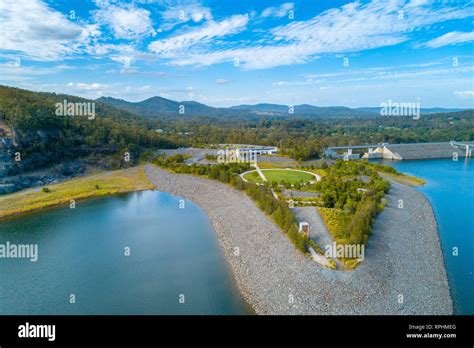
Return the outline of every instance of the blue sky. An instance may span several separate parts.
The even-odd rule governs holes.
[[[0,4],[0,83],[32,90],[59,92],[93,98],[107,95],[136,102],[156,95],[175,100],[193,100],[215,106],[225,106],[266,102],[284,104],[343,105],[351,107],[376,106],[391,99],[396,102],[420,102],[421,107],[474,107],[474,2],[466,0],[382,0],[353,2],[333,0],[277,1],[222,0],[218,1],[178,0],[147,0],[125,1],[99,0],[3,0]]]

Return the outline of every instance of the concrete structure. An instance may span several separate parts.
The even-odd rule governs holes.
[[[368,153],[375,153],[376,149],[383,147],[386,143],[374,145],[363,145],[345,146],[329,147],[324,150],[324,155],[331,158],[336,158],[348,160],[351,159],[359,159],[361,154],[354,154],[353,151],[354,150],[368,149]],[[341,154],[337,152],[342,150],[345,150],[345,152]],[[376,157],[379,158],[381,157]]]
[[[327,148],[324,152],[325,155],[332,158],[352,159],[355,157],[352,153],[353,150],[364,149],[368,149],[361,158],[370,159],[380,158],[396,160],[419,159],[442,158],[465,157],[470,157],[474,146],[474,142],[458,142],[452,141],[450,142],[416,143],[402,144],[390,144],[386,143],[374,145],[348,146],[334,147]],[[337,152],[342,150],[346,150],[343,155]]]
[[[273,155],[278,154],[278,147],[272,147],[252,146],[248,147],[237,148],[236,153],[238,158],[248,158],[250,154],[251,155]]]
[[[459,142],[451,141],[450,143],[452,147],[457,148],[455,149],[464,148],[465,150],[465,157],[471,157],[472,153],[472,149],[474,146],[474,142]]]
[[[299,232],[303,232],[302,231],[306,234],[307,239],[309,239],[309,226],[308,222],[300,222],[299,225]]]
[[[362,158],[367,159],[373,159],[382,158],[396,160],[402,160],[403,158],[398,152],[394,151],[393,151],[388,147],[389,143],[379,147],[373,148],[369,148],[367,153],[366,151],[362,157]]]

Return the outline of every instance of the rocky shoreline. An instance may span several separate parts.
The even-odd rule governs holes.
[[[375,221],[374,231],[366,251],[365,260],[355,271],[349,272],[329,270],[321,267],[298,252],[277,226],[244,194],[224,184],[195,176],[169,173],[149,164],[144,170],[156,189],[192,200],[205,210],[215,230],[240,291],[257,314],[401,314],[453,314],[453,308],[435,218],[430,204],[421,192],[393,181],[391,192],[387,195],[388,205]],[[399,198],[405,203],[403,209],[398,208]]]

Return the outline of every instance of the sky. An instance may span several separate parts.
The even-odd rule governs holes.
[[[288,105],[309,104],[320,106],[344,105],[350,107],[375,106],[389,102],[419,102],[421,107],[474,108],[474,0],[384,0],[362,1],[319,0],[285,1],[253,0],[133,0],[125,1],[103,0],[0,0],[0,84],[32,90],[72,94],[94,99],[105,95],[137,102],[155,95],[179,101],[191,100],[214,106],[265,103],[275,103]]]

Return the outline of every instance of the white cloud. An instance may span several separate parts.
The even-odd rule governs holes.
[[[393,71],[410,71],[410,69],[416,69],[415,72],[419,71],[421,69],[430,68],[430,67],[443,65],[447,62],[436,60],[438,61],[433,61],[421,63],[407,64],[387,66],[372,67],[368,68],[354,69],[349,70],[345,69],[338,71],[327,73],[308,73],[303,76],[309,79],[322,78],[332,78],[352,76],[366,76],[371,79],[376,75],[393,74]],[[447,71],[456,72],[460,69],[453,69],[450,67],[445,69]]]
[[[162,40],[158,40],[153,42],[149,45],[149,49],[154,52],[164,55],[166,57],[175,57],[177,50],[188,49],[195,45],[199,44],[201,45],[206,42],[210,42],[212,39],[237,33],[245,28],[249,19],[248,15],[235,15],[231,17],[218,22],[214,21],[209,21],[197,28],[189,31],[183,34],[178,35]]]
[[[88,91],[95,90],[93,91],[99,90],[103,90],[108,88],[108,86],[103,84],[97,83],[77,83],[69,82],[67,86],[70,87],[72,87],[78,90]]]
[[[305,77],[325,79],[323,80],[341,83],[345,83],[359,81],[375,82],[376,81],[410,81],[423,79],[429,81],[434,79],[449,78],[455,79],[456,77],[469,75],[474,72],[474,65],[470,65],[454,68],[450,66],[446,67],[430,68],[436,63],[428,64],[419,64],[372,68],[355,69],[346,71],[320,74],[309,74]]]
[[[237,58],[244,69],[260,69],[304,63],[315,59],[321,54],[349,53],[395,45],[409,40],[413,31],[440,22],[472,16],[470,8],[461,6],[451,7],[445,5],[436,7],[431,3],[421,1],[405,3],[397,1],[376,0],[365,4],[356,2],[328,10],[306,21],[295,21],[289,24],[270,29],[270,37],[246,44],[226,43],[224,47],[212,42],[206,47],[201,41],[198,49],[194,46],[200,39],[199,35],[187,34],[193,37],[185,40],[186,36],[172,37],[149,47],[156,52],[163,52],[168,49],[180,48],[179,56],[175,54],[161,57],[170,58],[173,65],[189,65],[204,66],[232,61]],[[399,17],[399,10],[407,13],[401,20]]]
[[[80,44],[84,43],[93,32],[91,27],[83,27],[70,21],[61,13],[51,9],[45,4],[38,0],[2,0],[0,3],[0,49],[15,52],[22,56],[26,56],[34,60],[50,61],[59,60],[72,53],[77,49]]]
[[[285,3],[277,7],[269,7],[263,10],[261,16],[264,17],[275,17],[280,18],[288,15],[288,11],[292,10],[294,8],[294,4],[292,3]]]
[[[58,83],[36,83],[22,82],[11,84],[20,88],[26,88],[33,91],[50,92],[78,96],[89,99],[95,99],[102,96],[108,96],[133,101],[140,101],[159,94],[158,90],[149,85],[129,85],[130,80],[126,83],[118,83],[104,84],[96,82],[90,83],[80,82]]]
[[[126,44],[105,44],[97,43],[86,48],[89,55],[102,57],[105,56],[111,60],[122,64],[123,68],[127,69],[131,69],[133,61],[137,58],[135,57],[141,53],[132,45]]]
[[[180,6],[176,6],[168,7],[165,11],[161,12],[161,16],[163,21],[160,26],[160,29],[167,30],[171,29],[178,24],[183,23],[190,21],[197,23],[203,20],[212,20],[212,16],[211,9],[203,6],[195,1],[190,3],[185,3]]]
[[[442,47],[443,46],[457,44],[467,42],[474,41],[474,32],[461,32],[453,31],[455,32],[450,32],[429,41],[423,44],[423,46],[434,48]]]
[[[215,82],[220,85],[223,85],[230,84],[232,81],[220,78],[218,79],[216,79]]]
[[[471,73],[474,72],[474,66],[470,65],[471,66],[466,66],[455,68],[450,67],[446,68],[432,69],[428,69],[415,71],[387,72],[380,73],[373,77],[375,79],[382,79],[380,80],[389,79],[417,79],[422,77],[429,78],[436,76],[451,76],[459,74]]]
[[[90,99],[94,99],[101,96],[105,95],[109,95],[115,88],[114,86],[100,83],[96,82],[91,83],[79,82],[70,82],[65,85],[53,86],[53,85],[49,87],[41,84],[41,90],[48,89],[46,90],[57,91],[60,93],[75,95]]]
[[[127,65],[132,62],[138,52],[132,45],[112,44],[107,43],[110,37],[104,36],[101,27],[107,26],[116,38],[125,39],[139,39],[154,34],[149,11],[138,8],[133,5],[114,5],[107,1],[95,1],[99,9],[92,12],[91,23],[76,18],[74,22],[64,14],[55,10],[40,0],[1,0],[0,5],[0,47],[3,55],[12,58],[22,58],[41,61],[58,61],[85,53],[96,57],[106,55],[111,59]]]
[[[154,35],[155,33],[149,11],[130,4],[118,5],[111,4],[107,1],[96,1],[97,5],[99,6],[99,10],[95,11],[93,17],[99,24],[106,25],[113,31],[115,38],[120,39],[129,39],[127,40],[137,39],[151,35]]]
[[[304,47],[295,44],[286,46],[258,46],[234,49],[227,49],[210,52],[199,53],[196,51],[191,54],[181,51],[179,55],[167,56],[173,59],[172,64],[179,66],[193,65],[200,66],[207,66],[224,62],[236,62],[245,69],[262,69],[285,65],[299,64],[304,63],[312,59],[317,59],[319,56],[308,56],[304,51]]]
[[[427,88],[429,84],[445,86],[447,80],[453,86],[459,90],[473,84],[469,77],[474,73],[474,65],[464,65],[460,67],[454,68],[445,61],[433,61],[420,64],[412,64],[354,69],[344,69],[328,73],[317,73],[303,74],[304,79],[297,79],[289,81],[281,80],[273,82],[274,91],[285,91],[289,94],[307,95],[307,91],[314,91],[318,86],[320,91],[325,91],[329,89],[344,89],[340,86],[349,86],[355,90],[359,88],[376,91],[380,88],[384,89],[383,85],[399,84],[404,86],[423,84],[423,88]],[[460,99],[469,99],[469,91],[459,91],[454,94]],[[449,87],[449,91],[455,90]],[[416,88],[410,87],[413,91]]]
[[[58,65],[49,67],[26,65],[20,60],[0,64],[0,72],[1,80],[4,81],[15,82],[32,80],[40,76],[51,75],[68,70],[74,69],[74,67],[67,65]]]
[[[287,86],[299,86],[314,85],[319,84],[325,81],[326,80],[315,80],[311,78],[307,78],[309,79],[298,81],[277,81],[272,83],[272,86],[278,86],[276,87]]]
[[[454,93],[457,97],[469,99],[474,99],[474,91],[470,90],[465,90],[467,91],[455,91]]]

